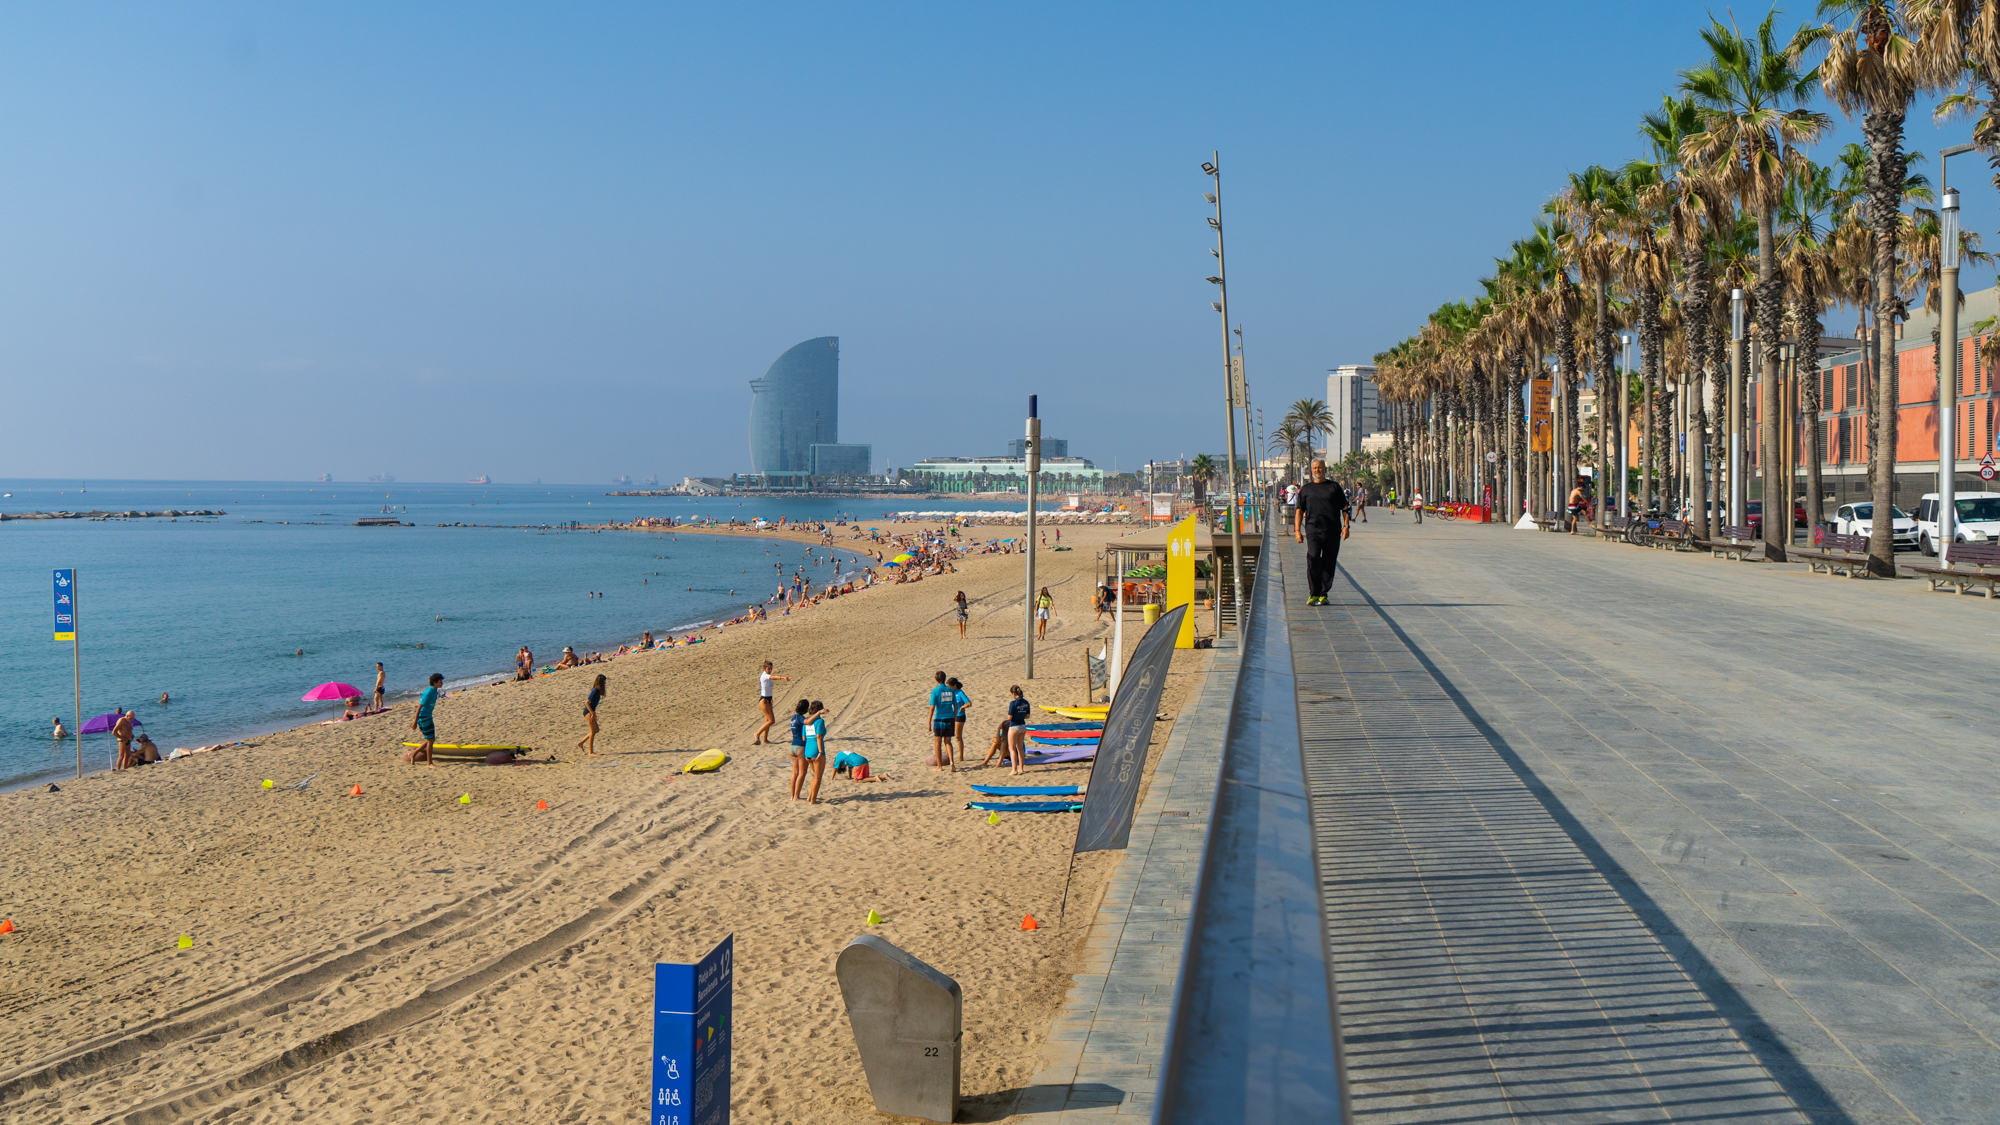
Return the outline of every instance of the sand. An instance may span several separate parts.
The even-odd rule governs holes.
[[[959,573],[846,597],[781,620],[711,632],[705,644],[452,695],[438,706],[441,739],[529,743],[560,764],[407,766],[396,760],[412,711],[280,733],[242,748],[1,797],[0,911],[19,931],[0,937],[0,1116],[19,1122],[305,1121],[642,1122],[646,1117],[654,961],[692,961],[733,932],[737,955],[733,1112],[743,1122],[876,1121],[832,971],[836,954],[857,933],[875,932],[954,977],[965,991],[964,1121],[1006,1121],[1064,993],[1114,852],[1079,858],[1066,927],[1054,925],[1077,816],[1010,814],[996,827],[965,807],[971,782],[1009,784],[1004,768],[933,773],[923,700],[937,669],[962,677],[972,698],[967,750],[982,760],[1020,667],[1020,556],[961,559]],[[788,800],[785,747],[751,747],[757,665],[775,661],[781,702],[814,697],[829,705],[832,749],[859,749],[889,780],[864,785],[826,777],[818,806]],[[1126,529],[1064,527],[1072,551],[1038,556],[1058,605],[1028,696],[1039,704],[1081,701],[1084,657],[1108,631],[1089,609],[1096,546]],[[584,695],[598,671],[610,678],[596,760],[574,753]],[[1202,653],[1179,653],[1162,710],[1177,715]],[[678,774],[693,752],[718,745],[733,759],[714,775]],[[1084,781],[1088,763],[1031,770],[1035,785]],[[974,603],[968,639],[958,639],[949,600],[961,588]],[[1125,629],[1128,649],[1144,630],[1134,610]],[[1157,724],[1154,759],[1172,728]]]

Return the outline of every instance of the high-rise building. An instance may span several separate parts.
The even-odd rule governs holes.
[[[749,433],[752,472],[758,474],[791,473],[814,474],[813,445],[838,445],[838,338],[829,336],[807,340],[787,350],[773,363],[762,378],[750,381],[753,394]]]
[[[811,446],[812,476],[841,479],[863,478],[871,475],[872,459],[872,444],[842,444],[816,443]]]
[[[1334,423],[1327,435],[1327,460],[1336,463],[1348,454],[1362,450],[1362,441],[1367,435],[1390,428],[1390,419],[1373,380],[1377,369],[1371,365],[1343,365],[1329,370],[1327,388],[1327,405],[1334,418]]]

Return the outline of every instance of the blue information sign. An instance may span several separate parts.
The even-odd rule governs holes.
[[[727,1125],[729,1120],[733,977],[733,934],[695,965],[656,963],[655,1028],[650,1125]]]
[[[72,568],[54,569],[54,640],[75,640],[75,619],[74,572]]]

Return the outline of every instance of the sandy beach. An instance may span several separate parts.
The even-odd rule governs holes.
[[[412,710],[264,736],[256,745],[0,797],[8,839],[0,910],[19,930],[1,937],[0,1114],[22,1122],[308,1121],[641,1122],[646,1118],[653,962],[693,960],[733,932],[737,957],[733,1112],[746,1122],[876,1121],[832,972],[835,955],[856,933],[875,932],[954,977],[965,991],[964,1121],[1005,1121],[1059,1003],[1114,853],[1092,853],[1076,863],[1067,928],[1054,924],[1076,815],[1007,815],[998,826],[964,807],[972,783],[1009,784],[1004,767],[934,773],[923,700],[938,669],[963,678],[972,702],[965,743],[975,763],[984,758],[1013,682],[1039,705],[1081,702],[1085,660],[1110,632],[1090,611],[1095,548],[1129,527],[1064,526],[1065,551],[1038,556],[1057,607],[1032,683],[1020,681],[1021,557],[961,558],[959,572],[870,590],[767,622],[708,632],[706,643],[454,694],[438,705],[441,740],[530,744],[549,764],[408,766],[397,760]],[[757,667],[774,661],[781,716],[800,697],[827,703],[832,750],[858,749],[886,780],[858,784],[825,776],[818,806],[788,800],[785,747],[753,747]],[[597,672],[609,678],[596,760],[576,753],[584,696]],[[1162,710],[1177,716],[1201,652],[1178,653]],[[678,767],[709,746],[732,755],[718,773],[687,776]],[[1034,768],[1035,785],[1085,781],[1086,764]],[[968,637],[958,638],[950,600],[962,588],[973,604]],[[1134,609],[1124,629],[1128,650],[1144,630]],[[1172,728],[1156,725],[1155,756]]]

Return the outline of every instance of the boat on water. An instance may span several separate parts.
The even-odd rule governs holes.
[[[629,476],[622,475],[611,481],[614,485],[621,488],[630,486],[632,482]]]
[[[489,476],[485,475],[481,475],[467,481],[468,484],[479,485],[486,485],[492,483]]]
[[[333,479],[329,473],[324,473],[319,477],[317,479],[317,483],[331,483]]]
[[[393,516],[365,516],[356,520],[354,526],[361,527],[394,526],[404,526],[401,520]]]
[[[656,475],[650,475],[640,480],[642,485],[648,487],[653,487],[657,486],[659,482]]]
[[[375,483],[394,483],[396,478],[391,475],[385,473],[369,476],[369,481]]]

